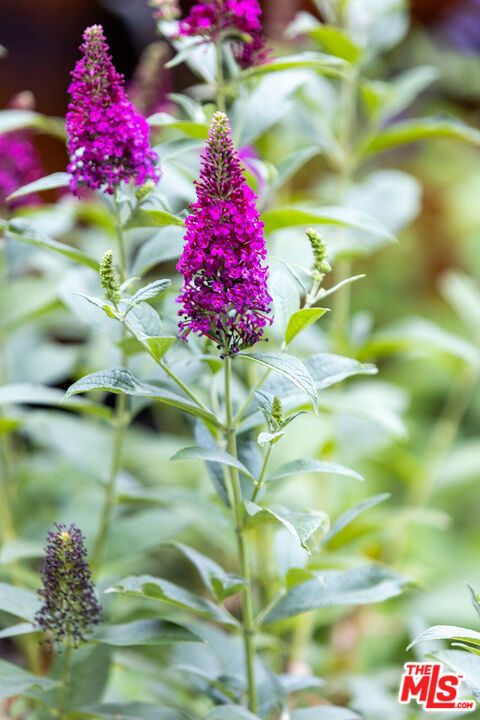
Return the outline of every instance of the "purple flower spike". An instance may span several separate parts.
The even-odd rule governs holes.
[[[44,175],[38,154],[32,142],[31,134],[27,131],[16,131],[0,135],[0,208],[11,210],[21,206],[38,205],[41,201],[37,194],[31,194],[8,202],[7,197],[17,189],[38,179]]]
[[[80,48],[83,54],[72,73],[73,80],[69,89],[72,98],[66,118],[70,162],[68,168],[71,178],[71,190],[78,195],[82,186],[112,194],[121,182],[134,181],[136,185],[142,185],[149,179],[157,181],[160,175],[155,165],[159,157],[150,149],[148,124],[144,118],[136,112],[125,91],[123,76],[116,71],[113,65],[102,27],[95,25],[86,29],[83,37],[84,42]]]
[[[251,346],[262,337],[266,325],[271,325],[270,308],[272,301],[267,289],[268,270],[262,263],[266,256],[266,247],[263,232],[263,225],[255,205],[256,194],[246,185],[238,155],[234,148],[227,116],[217,111],[213,116],[206,148],[202,156],[200,180],[196,183],[197,201],[191,205],[191,212],[186,221],[185,248],[176,269],[184,275],[184,285],[177,301],[181,304],[179,328],[184,339],[192,332],[211,338],[224,355],[234,354],[243,348]]]
[[[36,615],[36,623],[56,641],[70,639],[76,645],[85,639],[86,634],[99,622],[101,609],[97,601],[89,567],[86,561],[86,550],[84,544],[84,538],[79,528],[73,524],[68,527],[63,524],[56,524],[56,531],[49,531],[44,561],[41,570],[43,588],[38,592],[43,603]]]
[[[260,20],[261,10],[258,0],[205,0],[194,5],[191,9],[190,13],[180,24],[179,35],[190,36],[201,36],[214,43],[222,36],[230,38],[232,42],[234,57],[243,69],[263,64],[269,60],[270,54],[265,44],[265,38]]]

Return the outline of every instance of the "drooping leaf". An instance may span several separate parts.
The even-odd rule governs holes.
[[[120,581],[106,591],[108,593],[117,593],[161,601],[176,606],[225,625],[237,625],[236,621],[226,610],[209,600],[194,594],[167,580],[147,575],[141,576],[130,576]]]
[[[32,182],[19,188],[8,197],[8,200],[16,199],[34,193],[69,186],[69,174],[62,172],[57,172]]]
[[[421,642],[436,640],[455,640],[470,643],[480,647],[480,632],[456,626],[442,625],[437,625],[429,628],[418,635],[407,647],[407,651]]]
[[[151,208],[139,207],[133,212],[126,225],[126,229],[138,227],[153,227],[174,226],[183,227],[184,223],[183,219],[165,210],[155,209]]]
[[[338,606],[361,605],[381,602],[400,594],[408,581],[405,577],[383,567],[374,565],[367,565],[345,571],[326,571],[316,573],[316,577],[293,587],[271,609],[264,620],[267,624],[295,616],[304,612],[325,607]]]
[[[245,501],[244,505],[248,517],[246,527],[253,527],[264,524],[272,524],[285,527],[292,536],[300,545],[305,551],[310,552],[307,542],[314,534],[320,531],[324,534],[328,531],[329,523],[329,519],[326,513],[320,511],[300,512],[289,512],[283,509],[275,510],[266,507],[262,507],[251,501]]]
[[[262,365],[281,374],[300,389],[305,392],[312,401],[315,409],[317,406],[318,399],[313,378],[305,365],[295,357],[284,353],[262,352],[240,352],[237,357],[244,358]]]
[[[282,71],[289,70],[307,69],[315,71],[319,73],[328,75],[333,74],[338,75],[348,64],[341,58],[322,53],[312,52],[306,52],[295,55],[291,55],[283,58],[277,58],[270,63],[257,66],[243,72],[239,77],[256,77]]]
[[[174,543],[174,546],[180,550],[197,569],[206,587],[216,596],[219,601],[223,601],[227,597],[238,592],[244,587],[244,580],[238,576],[226,572],[220,565],[196,550],[182,543]]]
[[[170,458],[171,461],[188,460],[202,460],[208,462],[214,462],[236,468],[248,477],[253,480],[252,476],[245,466],[235,457],[224,451],[218,448],[187,447],[178,451],[175,455]]]
[[[116,368],[93,373],[84,377],[69,387],[66,393],[67,398],[79,393],[95,391],[106,391],[114,393],[120,393],[136,397],[147,397],[177,408],[214,424],[218,425],[217,419],[213,413],[196,405],[191,401],[166,389],[142,383],[133,376],[127,368]]]
[[[99,262],[94,258],[83,251],[51,238],[36,230],[32,226],[25,218],[16,218],[9,222],[7,228],[7,236],[19,241],[41,248],[47,249],[64,256],[75,262],[83,265],[93,270],[98,271],[99,267]]]
[[[4,385],[0,388],[0,405],[36,405],[58,407],[63,403],[64,407],[89,414],[97,415],[109,418],[112,412],[107,408],[84,398],[73,398],[65,401],[64,393],[59,389],[41,385],[35,385],[27,383],[20,383],[16,384]]]

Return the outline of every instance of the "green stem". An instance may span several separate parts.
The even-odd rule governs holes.
[[[69,640],[67,642],[64,654],[63,668],[61,682],[61,688],[58,709],[58,720],[64,720],[66,715],[71,675],[71,661],[73,648]]]
[[[109,531],[116,503],[116,491],[117,479],[121,469],[124,439],[129,422],[127,399],[125,395],[119,394],[116,401],[113,424],[113,446],[108,480],[105,489],[104,499],[96,538],[92,554],[91,565],[93,571],[98,572]],[[127,257],[119,204],[115,198],[116,225],[119,255],[119,267],[121,282],[124,282],[127,276]],[[125,367],[127,360],[126,352],[122,350],[121,357],[121,366]],[[125,327],[122,325],[122,341],[125,337]]]
[[[159,365],[170,378],[185,392],[196,405],[206,411],[210,412],[210,411],[206,404],[201,401],[190,389],[175,373],[172,369],[161,360],[160,359]]]
[[[242,630],[244,642],[248,688],[248,706],[250,711],[255,714],[258,709],[254,667],[255,659],[254,632],[255,634],[252,592],[252,584],[248,551],[245,534],[243,503],[238,469],[229,466],[228,470],[230,481],[232,503],[241,573],[245,581],[245,585],[242,593],[243,597],[242,616]],[[237,458],[236,438],[231,395],[231,357],[226,357],[225,362],[225,393],[226,415],[226,429],[227,449],[230,454]]]
[[[226,112],[226,106],[224,92],[224,83],[223,62],[222,41],[221,36],[215,44],[216,75],[216,101],[217,109],[222,112]]]
[[[268,464],[272,450],[272,445],[269,445],[267,450],[259,477],[255,485],[254,491],[252,497],[252,502],[255,502],[262,488]]]

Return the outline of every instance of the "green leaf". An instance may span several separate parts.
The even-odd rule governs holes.
[[[64,256],[73,261],[89,268],[97,272],[99,268],[99,262],[94,258],[83,251],[48,237],[42,233],[35,230],[29,222],[23,218],[16,218],[9,222],[7,228],[7,236],[19,241],[29,244],[33,246],[50,250]]]
[[[442,294],[447,301],[466,325],[475,332],[480,325],[480,287],[476,279],[458,271],[452,271],[446,273],[441,277],[440,286]]]
[[[142,244],[134,259],[132,267],[132,275],[137,276],[142,276],[148,272],[157,265],[168,261],[175,260],[181,255],[184,243],[183,240],[184,231],[183,227],[170,226],[159,230],[155,233],[151,239]]]
[[[327,544],[331,539],[337,535],[348,525],[364,512],[389,499],[390,495],[389,493],[385,493],[372,496],[362,501],[342,514],[334,523],[324,540],[324,544]]]
[[[333,206],[314,209],[291,206],[269,210],[262,215],[262,219],[265,225],[265,230],[267,234],[286,228],[301,226],[320,225],[330,225],[349,228],[362,231],[381,238],[388,242],[393,242],[397,239],[388,229],[372,216],[360,210],[343,206]]]
[[[0,659],[0,699],[10,698],[23,693],[33,688],[40,688],[44,690],[49,690],[55,687],[58,683],[43,677],[34,676],[21,668],[4,660]]]
[[[480,616],[480,603],[476,593],[474,589],[468,584],[467,585],[470,593],[472,604],[478,615]]]
[[[448,332],[431,321],[421,318],[411,318],[389,329],[380,332],[372,337],[359,353],[360,357],[379,357],[400,352],[417,353],[439,353],[463,361],[476,369],[480,363],[480,351],[471,343],[462,337]]]
[[[237,458],[224,451],[219,448],[199,447],[195,446],[181,449],[170,458],[171,461],[188,460],[201,460],[207,462],[214,462],[236,468],[248,477],[253,480],[251,473],[248,470]]]
[[[158,362],[160,362],[164,356],[176,341],[177,338],[172,336],[164,336],[160,337],[145,337],[144,341],[147,346],[150,353],[154,359]]]
[[[40,628],[32,623],[21,623],[11,626],[0,631],[0,639],[2,639],[21,636],[22,635],[41,632]]]
[[[316,459],[306,458],[288,462],[280,467],[268,478],[268,482],[279,480],[294,475],[308,473],[312,473],[340,475],[353,478],[362,481],[364,480],[363,476],[355,471],[340,464],[318,460]]]
[[[29,622],[33,622],[36,614],[40,607],[40,602],[38,596],[33,592],[5,583],[0,583],[0,611],[6,612]]]
[[[333,25],[322,24],[308,31],[308,35],[313,39],[320,42],[325,50],[330,54],[343,59],[349,63],[355,63],[361,58],[362,52],[361,48],[355,44],[347,32],[341,28]]]
[[[269,63],[258,66],[245,71],[239,74],[239,79],[251,77],[256,77],[282,71],[289,70],[307,69],[315,71],[321,74],[331,75],[332,74],[337,75],[349,65],[342,59],[328,54],[313,52],[306,52],[295,55],[291,55],[281,58],[277,58]]]
[[[212,560],[196,550],[182,543],[173,543],[173,546],[182,552],[185,556],[197,569],[205,585],[217,598],[221,602],[226,598],[241,591],[245,584],[244,580],[238,576],[226,572],[222,567]]]
[[[467,652],[456,650],[445,650],[435,653],[435,658],[449,667],[456,673],[463,675],[464,681],[472,691],[477,702],[480,702],[480,657]]]
[[[129,302],[136,304],[140,303],[158,296],[171,285],[171,279],[163,279],[161,280],[157,280],[150,283],[136,292],[133,296],[129,298]]]
[[[69,174],[62,172],[57,172],[39,179],[21,187],[9,195],[7,199],[10,200],[16,199],[30,194],[69,186]]]
[[[330,353],[319,353],[308,358],[305,363],[314,381],[317,391],[327,388],[348,378],[359,375],[374,375],[378,373],[378,369],[373,364],[367,363],[362,363],[354,359]]]
[[[120,581],[106,591],[108,593],[119,593],[149,599],[161,601],[192,612],[221,624],[234,626],[238,623],[226,610],[209,600],[196,595],[169,581],[148,575],[141,576],[130,576]]]
[[[191,720],[191,717],[178,710],[162,708],[157,704],[152,704],[137,702],[138,703],[116,704],[105,704],[87,707],[82,710],[71,715],[72,720],[176,720]]]
[[[383,567],[374,565],[368,565],[345,571],[335,571],[331,570],[315,573],[316,577],[294,587],[272,607],[264,621],[267,624],[295,616],[307,611],[334,606],[354,606],[382,602],[400,594],[408,581],[405,577]]]
[[[161,112],[153,115],[148,118],[149,125],[153,127],[163,127],[177,130],[189,137],[201,140],[206,140],[208,136],[209,127],[207,123],[202,122],[186,121],[178,120],[170,114]]]
[[[314,381],[308,369],[302,362],[295,357],[284,353],[262,352],[251,353],[241,352],[237,356],[260,364],[282,375],[308,395],[316,409],[318,400]]]
[[[319,146],[309,146],[294,151],[278,163],[276,167],[277,171],[277,176],[271,185],[272,189],[277,190],[284,186],[296,173],[314,157],[319,154],[320,150]]]
[[[49,118],[39,113],[28,110],[5,109],[0,112],[0,134],[6,133],[28,128],[39,130],[46,133],[63,140],[65,139],[65,124],[63,119],[57,118]]]
[[[8,564],[19,560],[43,557],[44,552],[42,544],[37,542],[19,539],[15,539],[3,544],[0,550],[0,565]]]
[[[204,718],[204,720],[259,720],[258,716],[251,713],[241,706],[237,705],[223,705],[221,706],[210,710]]]
[[[218,421],[215,415],[209,411],[198,406],[189,400],[166,389],[142,383],[134,377],[127,368],[116,368],[93,373],[84,377],[69,387],[64,397],[68,398],[75,394],[94,391],[106,391],[119,394],[124,394],[135,397],[147,397],[177,408],[198,417],[217,426]]]
[[[429,628],[421,633],[411,642],[407,648],[407,651],[421,642],[436,640],[456,640],[471,643],[480,647],[480,632],[456,626],[442,625],[437,625]]]
[[[37,385],[26,383],[6,385],[0,386],[0,405],[35,405],[59,407],[63,401],[63,406],[79,412],[96,415],[107,418],[111,416],[111,412],[108,408],[83,398],[75,398],[65,401],[64,393],[59,389],[41,385]]]
[[[320,706],[299,709],[293,712],[292,720],[361,720],[361,716],[355,712],[347,708],[328,705],[322,705]]]
[[[323,535],[328,531],[329,523],[329,518],[325,513],[320,511],[300,512],[290,512],[282,510],[277,511],[270,508],[262,507],[251,501],[245,501],[244,504],[248,517],[246,527],[255,527],[259,525],[270,524],[279,525],[285,527],[292,536],[300,545],[305,551],[310,552],[307,542],[316,532],[321,531]]]
[[[187,628],[179,624],[161,620],[138,620],[132,622],[113,625],[106,625],[99,628],[92,639],[97,642],[113,646],[143,646],[169,644],[180,642],[202,642],[200,637]]]
[[[290,317],[286,331],[285,337],[285,341],[288,345],[301,331],[315,322],[325,314],[329,310],[324,308],[304,308],[297,311]]]
[[[142,207],[139,207],[133,212],[126,225],[126,229],[138,227],[151,227],[176,226],[183,227],[184,223],[184,220],[165,210],[154,209]]]
[[[480,143],[480,131],[455,119],[429,118],[421,118],[419,119],[409,120],[389,126],[378,133],[365,139],[359,149],[359,156],[365,157],[410,143],[426,139],[446,138],[463,141],[478,147]]]

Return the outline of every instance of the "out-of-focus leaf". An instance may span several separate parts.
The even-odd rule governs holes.
[[[480,285],[474,278],[455,270],[451,270],[443,275],[440,282],[440,288],[443,295],[458,315],[474,332],[478,332],[480,325]]]
[[[288,344],[304,329],[314,323],[326,313],[329,309],[321,308],[302,308],[294,313],[289,320],[285,335],[285,342]]]
[[[322,705],[320,706],[312,707],[295,710],[292,716],[292,720],[361,720],[361,716],[355,712],[347,708],[328,705]]]
[[[43,556],[43,547],[42,543],[19,539],[15,539],[3,544],[0,550],[0,565],[15,562],[19,560],[38,558]]]
[[[211,601],[194,594],[167,580],[147,575],[141,576],[131,576],[119,581],[105,592],[110,593],[117,593],[161,601],[176,606],[225,625],[237,625],[235,619],[225,610]]]
[[[9,196],[8,200],[16,199],[30,194],[53,189],[65,187],[69,187],[69,174],[62,172],[57,172],[25,185],[18,189]]]
[[[366,511],[382,502],[386,501],[390,496],[389,492],[382,494],[376,495],[362,501],[342,514],[335,522],[324,540],[324,544],[327,544],[331,539],[337,535],[348,525],[360,515]]]
[[[208,131],[209,127],[207,123],[201,122],[186,121],[178,120],[167,113],[160,112],[153,115],[148,118],[148,123],[153,127],[163,127],[177,130],[186,136],[200,140],[205,140],[208,135]]]
[[[337,463],[334,463],[308,458],[290,461],[277,469],[268,479],[269,482],[279,480],[291,476],[306,473],[314,473],[340,475],[353,478],[362,481],[364,480],[363,476],[351,469]]]
[[[157,265],[167,261],[176,260],[181,254],[183,247],[183,241],[184,229],[179,227],[171,226],[158,230],[151,239],[146,241],[140,248],[134,259],[132,267],[132,275],[137,276],[142,276]]]
[[[113,704],[112,703],[87,707],[80,711],[71,714],[72,720],[192,720],[189,716],[178,710],[158,707],[158,704],[139,703]]]
[[[295,70],[304,69],[313,70],[321,74],[332,75],[330,74],[338,75],[349,65],[341,58],[323,53],[311,52],[306,52],[295,55],[292,55],[281,58],[276,58],[272,62],[254,67],[243,72],[240,77],[254,77],[287,70]]]
[[[65,125],[63,120],[59,118],[50,118],[39,113],[28,110],[14,109],[5,109],[0,112],[0,134],[6,133],[28,128],[39,130],[46,133],[54,136],[61,140],[65,140]]]
[[[202,642],[200,637],[187,628],[179,624],[161,620],[138,620],[127,623],[103,626],[98,629],[93,638],[96,642],[119,647],[128,646],[142,646],[168,644],[180,642]]]
[[[408,581],[405,577],[380,566],[369,565],[345,571],[326,571],[317,573],[315,578],[294,587],[271,608],[264,621],[267,624],[288,618],[308,611],[325,607],[338,606],[361,605],[382,602],[400,594]]]
[[[248,516],[247,527],[254,527],[258,525],[269,524],[279,525],[285,527],[292,536],[300,545],[305,551],[310,552],[307,542],[316,532],[320,531],[324,534],[328,533],[329,519],[326,513],[320,511],[300,512],[291,512],[262,507],[251,501],[245,501],[245,509]]]
[[[204,720],[260,720],[258,716],[251,713],[241,706],[237,705],[223,705],[221,706],[210,710],[204,718]]]
[[[42,233],[36,231],[29,221],[23,218],[17,218],[9,222],[7,229],[7,237],[11,237],[16,240],[41,248],[47,249],[64,256],[75,262],[86,266],[93,270],[98,271],[99,266],[99,262],[94,258],[83,251],[48,237]]]
[[[184,223],[183,219],[165,210],[151,208],[139,207],[133,212],[126,225],[126,229],[138,227],[151,227],[174,226],[183,227]]]
[[[478,147],[480,143],[480,131],[456,119],[428,118],[421,118],[397,123],[382,130],[375,135],[367,138],[363,141],[359,149],[359,156],[365,157],[410,143],[426,139],[445,138],[463,141]]]
[[[36,614],[40,607],[40,602],[38,596],[33,592],[5,583],[0,583],[0,610],[6,612],[29,622],[33,622]]]
[[[462,674],[465,682],[471,690],[477,702],[480,702],[480,657],[471,653],[458,650],[444,650],[439,652],[435,653],[435,658],[449,667],[456,673]]]
[[[44,690],[49,690],[57,685],[56,682],[43,677],[34,676],[21,668],[4,660],[0,659],[0,699],[13,697],[33,688],[40,688]]]
[[[330,54],[340,58],[350,63],[356,63],[360,58],[362,54],[361,48],[356,45],[346,31],[339,27],[326,24],[321,24],[314,28],[308,30],[308,35],[313,39],[320,42],[324,49]]]
[[[20,384],[11,384],[0,387],[0,405],[21,405],[25,404],[58,407],[63,403],[63,407],[74,410],[104,417],[110,417],[111,413],[110,409],[84,398],[74,398],[66,400],[63,392],[58,389],[45,386],[24,383]]]

